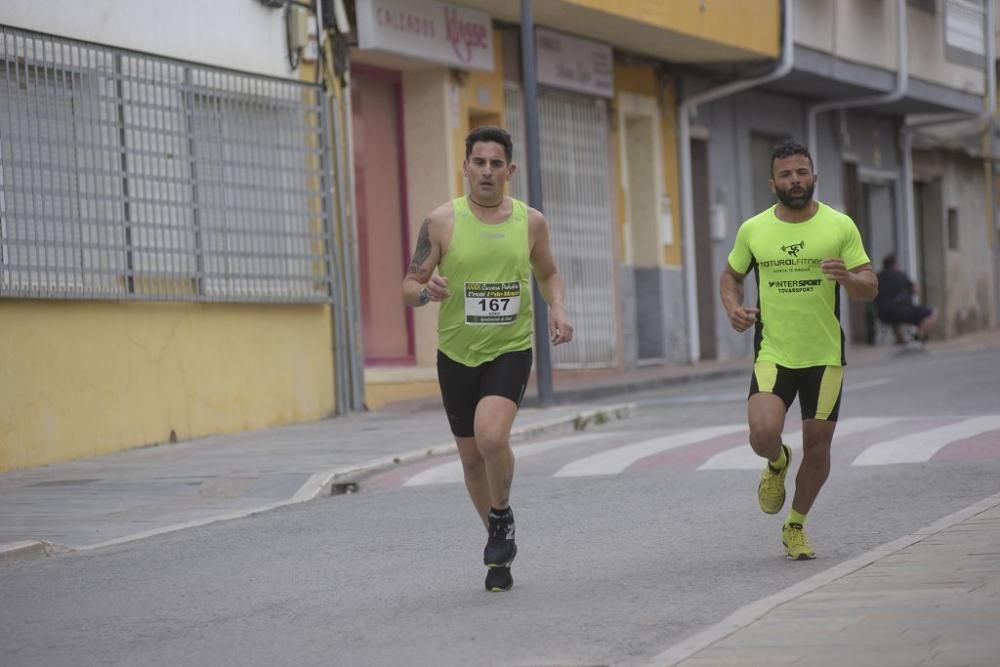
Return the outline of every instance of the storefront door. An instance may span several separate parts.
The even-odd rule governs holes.
[[[398,73],[374,68],[355,66],[352,70],[352,112],[355,176],[355,191],[362,319],[366,365],[412,364],[414,360],[414,343],[412,313],[401,303],[400,288],[410,253],[405,192],[405,154],[403,141],[400,78]]]

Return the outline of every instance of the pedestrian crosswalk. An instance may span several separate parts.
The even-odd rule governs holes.
[[[519,470],[524,471],[528,465],[556,478],[588,478],[620,475],[633,471],[678,466],[704,473],[716,471],[760,470],[761,461],[747,443],[747,428],[744,422],[671,431],[656,436],[648,432],[598,431],[574,434],[545,441],[514,446],[514,451]],[[985,457],[1000,462],[1000,415],[962,417],[860,417],[843,419],[838,424],[834,440],[834,455],[841,465],[864,467],[930,463],[936,460],[958,461]],[[380,487],[399,486],[415,487],[441,484],[459,484],[463,482],[462,464],[457,457],[449,457],[438,462],[427,461],[409,471],[397,469],[391,473],[392,483],[375,484]],[[783,441],[794,450],[802,451],[801,427],[789,419]]]
[[[761,469],[761,460],[750,447],[749,443],[743,442],[740,446],[732,448],[715,455],[700,466],[698,470],[755,469]],[[884,426],[899,421],[899,418],[855,418],[844,420],[837,425],[835,438],[839,439]],[[801,430],[785,434],[783,442],[795,452],[802,450],[802,437]]]
[[[515,446],[514,450],[515,456],[518,461],[568,446],[606,439],[608,435],[601,433],[586,433],[534,444]],[[416,486],[441,483],[459,483],[464,481],[461,461],[453,460],[420,472],[407,480],[403,486]]]
[[[647,440],[602,452],[573,462],[565,466],[554,474],[558,477],[574,477],[615,474],[622,472],[641,459],[669,450],[708,440],[720,436],[745,430],[745,426],[724,426],[703,428],[672,435]]]
[[[854,460],[853,465],[862,466],[925,462],[929,460],[939,451],[951,443],[995,431],[1000,430],[1000,416],[985,416],[958,421],[948,425],[878,443],[865,450]]]

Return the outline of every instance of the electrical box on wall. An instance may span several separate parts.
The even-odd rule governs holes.
[[[309,9],[301,5],[292,4],[287,7],[285,16],[287,48],[290,64],[293,69],[298,67],[300,62],[315,62],[318,58],[317,22]]]
[[[287,27],[288,44],[289,48],[301,51],[305,49],[309,42],[310,37],[309,32],[309,16],[308,12],[304,7],[297,5],[293,5],[288,8]]]

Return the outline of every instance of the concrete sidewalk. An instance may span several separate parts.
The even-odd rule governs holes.
[[[246,433],[205,438],[0,474],[0,562],[49,555],[70,550],[90,550],[176,530],[245,516],[316,498],[338,480],[393,465],[457,451],[441,407],[417,413],[369,413]],[[627,418],[634,411],[634,405],[604,403],[521,410],[512,433],[514,441],[586,428],[589,424]]]
[[[772,596],[745,606],[717,625],[669,649],[649,663],[650,667],[726,667],[772,665],[823,667],[998,667],[1000,658],[1000,493],[947,517],[922,530],[833,567]]]

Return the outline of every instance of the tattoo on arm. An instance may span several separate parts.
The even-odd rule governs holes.
[[[422,265],[427,260],[431,253],[432,248],[429,234],[430,218],[426,218],[422,224],[418,237],[416,248],[408,270],[409,274],[419,274],[423,272]]]

